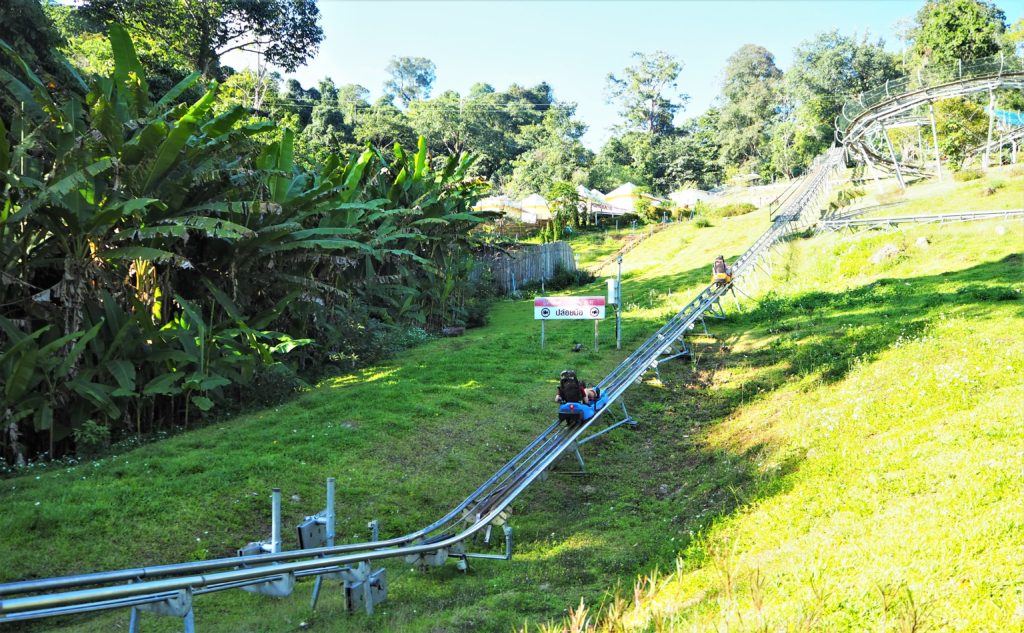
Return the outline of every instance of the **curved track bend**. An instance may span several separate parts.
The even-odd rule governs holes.
[[[890,81],[845,103],[836,122],[836,139],[844,145],[851,156],[896,174],[902,183],[905,176],[925,177],[933,174],[933,167],[923,164],[902,163],[897,157],[887,133],[890,128],[931,124],[934,132],[935,120],[931,107],[936,101],[1006,88],[1024,90],[1024,56],[1011,54],[979,59],[947,66],[927,67],[915,74]],[[1010,136],[1017,138],[1015,129]],[[990,97],[990,108],[994,108]]]

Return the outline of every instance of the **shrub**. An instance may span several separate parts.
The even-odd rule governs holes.
[[[982,178],[983,173],[979,170],[962,170],[954,173],[953,176],[954,180],[961,182],[965,182],[975,180]]]
[[[718,217],[731,217],[748,214],[749,213],[758,210],[755,204],[745,202],[743,203],[735,203],[726,205],[712,209],[711,213]]]
[[[901,187],[892,187],[878,195],[878,201],[883,204],[887,204],[899,201],[904,197],[905,193]]]
[[[89,459],[98,456],[106,451],[110,443],[110,428],[106,425],[100,424],[90,418],[72,431],[78,455],[84,458]]]
[[[698,228],[705,228],[713,226],[709,219],[705,216],[702,215],[695,218],[694,222],[694,226]]]

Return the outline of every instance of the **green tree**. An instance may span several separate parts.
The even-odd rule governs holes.
[[[683,68],[683,63],[664,51],[657,51],[652,54],[634,52],[632,56],[636,63],[624,69],[621,78],[611,73],[606,77],[609,102],[618,101],[622,107],[621,114],[628,128],[640,130],[653,135],[665,134],[673,129],[675,115],[690,97],[678,91],[678,78]]]
[[[66,80],[65,70],[57,50],[65,44],[63,34],[52,24],[39,0],[8,0],[3,9],[3,17],[0,21],[0,38],[9,44],[26,63],[38,74],[48,81]],[[0,69],[12,73],[17,73],[16,62],[4,55],[0,55]]]
[[[38,430],[34,444],[15,451],[54,452],[55,444],[90,421],[110,429],[113,441],[123,436],[126,420],[155,431],[161,421],[188,422],[190,410],[211,408],[229,384],[246,382],[258,366],[315,339],[321,347],[307,356],[347,354],[375,321],[418,323],[430,326],[465,318],[474,235],[470,231],[488,217],[470,209],[486,187],[470,175],[473,159],[465,155],[430,161],[422,138],[413,154],[395,146],[386,154],[367,149],[346,158],[331,154],[312,172],[294,162],[294,133],[269,121],[250,122],[253,112],[240,104],[218,104],[220,86],[213,84],[195,102],[175,105],[176,99],[200,82],[198,71],[153,103],[142,66],[123,27],[111,26],[114,67],[110,75],[75,78],[75,89],[51,90],[1,41],[0,48],[15,61],[19,76],[8,75],[0,88],[2,104],[25,103],[10,131],[0,123],[0,384],[5,397],[0,419],[4,440]]]
[[[385,94],[390,95],[404,107],[408,107],[412,101],[429,98],[432,85],[436,77],[436,67],[431,60],[421,57],[392,57],[385,70],[390,77],[383,85]]]
[[[717,108],[712,108],[700,116],[688,120],[678,129],[676,134],[661,140],[657,147],[657,161],[658,171],[653,178],[653,190],[662,195],[666,195],[687,183],[691,183],[699,188],[708,189],[717,185],[722,181],[723,171],[719,158],[720,150],[720,138]]]
[[[751,44],[746,44],[730,56],[726,64],[722,95],[723,104],[720,111],[720,132],[721,150],[720,159],[724,166],[750,163],[753,168],[759,170],[768,163],[770,131],[777,120],[780,106],[782,73],[775,64],[773,54],[763,47]]]
[[[467,150],[470,143],[470,130],[478,122],[472,108],[464,108],[462,97],[456,91],[446,91],[433,99],[412,101],[408,107],[407,116],[410,123],[417,133],[430,140],[431,150],[440,153],[459,153]]]
[[[396,143],[408,146],[414,143],[416,137],[406,115],[393,105],[389,97],[382,97],[372,107],[357,114],[354,133],[357,142],[361,144],[369,144],[378,149],[383,150],[389,148]]]
[[[513,161],[513,173],[505,188],[513,195],[522,195],[532,191],[543,191],[557,182],[582,182],[584,171],[594,156],[582,143],[580,139],[586,129],[585,125],[572,118],[575,112],[575,105],[561,104],[545,110],[542,120],[536,124],[524,126],[516,138],[516,144],[524,149]]]
[[[631,145],[625,141],[623,137],[613,136],[601,147],[588,172],[586,185],[590,188],[595,188],[602,191],[609,191],[626,182],[632,182],[636,184],[646,184],[648,180],[648,175],[637,168],[633,157]]]
[[[258,53],[269,63],[292,72],[315,55],[324,35],[319,23],[320,14],[314,0],[86,0],[82,10],[98,23],[117,22],[124,25],[134,34],[144,34],[188,60],[193,70],[198,70],[208,77],[221,77],[220,59],[224,54],[236,50]]]
[[[957,98],[940,101],[936,105],[936,123],[940,151],[953,165],[956,170],[962,168],[968,152],[972,148],[983,144],[987,138],[988,118],[982,106],[967,98]]]
[[[820,34],[812,40],[803,42],[795,50],[793,68],[786,74],[784,83],[787,96],[794,106],[793,116],[798,128],[799,144],[813,147],[812,155],[816,155],[833,142],[835,121],[845,101],[859,93],[883,85],[886,80],[899,76],[897,59],[884,50],[883,40],[870,41],[866,35],[859,41],[834,30]]]
[[[577,230],[581,225],[581,215],[579,211],[580,196],[572,183],[563,180],[555,182],[551,185],[546,194],[553,217],[553,221],[562,231],[567,225]]]
[[[353,94],[351,85],[337,89],[329,78],[320,83],[319,89],[310,90],[319,98],[312,102],[312,107],[306,109],[309,119],[309,124],[303,127],[296,140],[296,154],[302,164],[310,168],[323,164],[331,155],[346,154],[356,150],[356,141],[352,122],[354,118],[354,110],[341,100],[351,98]],[[351,109],[352,115],[347,117],[345,111]]]
[[[917,23],[912,35],[914,41],[913,52],[919,63],[934,64],[948,64],[997,54],[1001,46],[1001,40],[1006,29],[1005,13],[994,4],[980,0],[928,0],[919,10],[916,17]]]

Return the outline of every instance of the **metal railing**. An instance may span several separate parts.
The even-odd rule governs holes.
[[[993,78],[1024,73],[1024,57],[1002,53],[995,56],[950,64],[927,66],[910,75],[886,81],[882,86],[861,93],[845,103],[835,125],[840,134],[845,135],[854,121],[865,112],[884,102],[891,101],[929,88],[958,83],[968,80]]]
[[[1005,210],[981,211],[940,214],[931,214],[866,218],[853,217],[831,218],[820,221],[818,226],[823,230],[835,231],[845,228],[888,228],[907,223],[954,223],[995,219],[1007,219],[1015,217],[1024,217],[1024,209],[1009,209]]]
[[[165,613],[186,617],[186,630],[191,630],[192,596],[229,589],[262,586],[281,580],[288,593],[296,578],[311,576],[320,577],[345,571],[362,578],[368,577],[371,562],[396,557],[430,557],[441,562],[450,557],[510,558],[510,541],[505,555],[466,553],[464,544],[478,533],[504,521],[513,502],[561,457],[584,442],[631,419],[616,422],[588,437],[582,437],[654,363],[732,288],[732,284],[754,270],[756,262],[805,218],[809,209],[828,191],[828,177],[843,155],[841,150],[834,150],[815,161],[800,186],[770,226],[733,265],[733,282],[720,287],[710,285],[598,383],[606,402],[591,419],[574,427],[555,422],[459,504],[435,522],[410,534],[383,540],[211,560],[24,581],[0,585],[0,623],[94,611],[162,604],[167,605]],[[138,625],[133,612],[132,631]]]

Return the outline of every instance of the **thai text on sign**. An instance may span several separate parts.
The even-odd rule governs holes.
[[[540,297],[535,299],[534,306],[535,320],[578,319],[603,319],[605,315],[606,298],[599,297]]]

